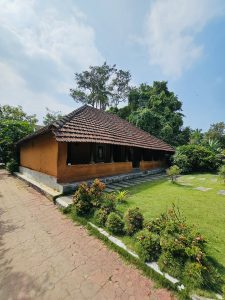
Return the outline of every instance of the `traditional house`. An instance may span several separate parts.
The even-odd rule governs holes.
[[[163,141],[136,127],[115,115],[86,105],[84,105],[61,119],[41,129],[19,141],[19,148],[21,172],[26,172],[30,174],[34,173],[37,179],[45,178],[45,181],[53,178],[56,183],[67,183],[80,181],[98,177],[103,177],[132,172],[133,169],[147,170],[166,166],[167,157],[174,153],[174,149]]]

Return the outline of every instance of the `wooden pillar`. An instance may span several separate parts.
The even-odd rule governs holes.
[[[125,161],[128,162],[128,147],[125,147]]]
[[[145,150],[141,149],[141,161],[145,160],[143,158],[143,151]]]
[[[95,163],[94,158],[94,153],[93,149],[94,151],[93,146],[94,146],[91,142],[90,147],[90,164],[94,164]]]
[[[114,162],[113,151],[113,145],[111,145],[111,155],[110,162],[113,163]]]

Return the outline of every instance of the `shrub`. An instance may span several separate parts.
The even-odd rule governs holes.
[[[220,167],[219,172],[219,176],[224,182],[225,185],[225,165],[224,165]]]
[[[77,191],[75,193],[73,197],[73,202],[76,209],[76,213],[79,215],[86,215],[90,213],[93,207],[92,201],[91,203],[92,198],[89,192],[89,185],[88,187],[87,183],[81,183]]]
[[[80,215],[85,215],[89,214],[92,210],[92,209],[99,208],[101,205],[103,201],[103,192],[105,188],[105,185],[99,180],[97,179],[96,178],[90,187],[87,183],[82,183],[78,188],[73,197],[73,202],[76,209],[77,214]]]
[[[103,200],[101,204],[101,208],[106,211],[107,215],[108,214],[115,211],[116,203],[115,196],[112,192],[111,194],[105,194]]]
[[[139,230],[141,230],[143,227],[143,220],[144,220],[143,216],[138,207],[137,208],[129,209],[128,210],[125,215],[124,217],[125,223],[126,232],[130,235],[132,235]]]
[[[161,249],[159,239],[159,235],[150,232],[146,229],[144,229],[139,232],[138,232],[136,237],[137,243],[137,251],[140,257],[143,261],[145,261],[149,262],[157,260],[161,252]]]
[[[201,263],[197,262],[192,262],[190,261],[186,263],[183,273],[183,279],[185,284],[192,287],[193,288],[198,288],[202,286],[204,281],[203,273],[206,269]]]
[[[126,197],[127,199],[128,191],[124,190],[122,191],[118,191],[115,196],[116,201],[119,203],[125,203]]]
[[[122,234],[124,229],[124,223],[121,217],[116,213],[115,212],[111,212],[108,216],[107,218],[106,225],[107,229],[114,234]]]
[[[176,165],[174,165],[172,166],[166,170],[167,175],[169,176],[173,184],[175,182],[177,178],[180,174],[181,173],[181,169]]]
[[[94,215],[95,220],[97,224],[97,225],[101,226],[105,226],[106,221],[108,216],[107,211],[101,208],[98,211],[97,209]]]
[[[92,201],[91,199],[94,208],[99,208],[101,206],[103,199],[103,192],[105,188],[105,184],[98,179],[95,179],[89,189],[90,197],[91,195]]]
[[[175,165],[179,166],[179,167],[183,173],[186,173],[190,172],[191,169],[191,165],[189,160],[188,159],[187,155],[183,154],[181,154],[183,153],[178,151],[174,154],[173,159],[173,161]]]
[[[158,263],[159,266],[161,271],[166,272],[173,275],[175,277],[180,277],[181,273],[181,271],[183,268],[183,262],[181,258],[177,257],[176,258],[169,252],[162,252],[162,253],[159,258]]]
[[[173,157],[173,162],[184,172],[190,172],[213,171],[217,170],[222,161],[221,160],[215,153],[206,147],[200,145],[188,144],[190,145],[185,145],[178,147],[177,147],[175,155]]]
[[[6,168],[12,175],[13,173],[18,171],[18,164],[16,160],[15,159],[11,159],[10,161],[6,163]]]

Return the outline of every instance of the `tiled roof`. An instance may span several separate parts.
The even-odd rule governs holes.
[[[161,140],[138,128],[128,122],[113,114],[85,105],[84,105],[58,121],[41,129],[40,134],[49,130],[52,130],[58,142],[89,142],[111,144],[130,146],[169,151],[174,151],[174,149],[169,145]],[[26,139],[39,134],[39,130],[36,133],[24,139]]]

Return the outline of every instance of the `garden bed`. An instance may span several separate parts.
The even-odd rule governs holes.
[[[107,231],[119,236],[120,240],[133,251],[141,255],[142,261],[152,261],[159,259],[161,263],[170,259],[170,245],[163,245],[163,237],[165,242],[169,238],[173,237],[169,231],[169,236],[165,239],[163,235],[168,234],[168,230],[163,229],[159,236],[160,242],[156,247],[149,244],[149,230],[140,231],[142,227],[137,228],[136,232],[129,233],[129,227],[126,222],[126,219],[132,219],[136,214],[136,221],[140,219],[137,213],[142,212],[144,216],[145,221],[151,220],[172,207],[174,202],[179,207],[187,218],[185,221],[182,219],[175,221],[169,218],[166,224],[172,221],[174,226],[179,229],[180,224],[187,224],[187,226],[194,223],[196,228],[196,235],[190,234],[190,230],[183,230],[178,234],[188,234],[185,238],[195,240],[188,251],[195,251],[195,245],[200,254],[203,250],[203,258],[197,258],[196,263],[201,261],[200,266],[207,259],[206,267],[209,263],[224,276],[224,265],[218,263],[218,250],[217,257],[212,255],[213,251],[211,246],[218,247],[218,244],[214,245],[209,239],[210,234],[207,236],[207,226],[205,227],[211,219],[221,217],[222,223],[224,215],[220,212],[224,206],[225,197],[217,194],[217,190],[222,189],[222,184],[218,182],[216,176],[208,174],[203,175],[181,176],[177,184],[172,184],[167,180],[163,180],[153,183],[145,183],[129,189],[129,195],[125,203],[117,204],[116,209],[110,210],[105,217],[105,209],[108,209],[108,203],[107,208],[103,206],[98,201],[94,205],[96,205],[95,214],[88,214],[86,203],[86,199],[82,202],[77,201],[77,210],[86,210],[84,214],[80,219],[85,222],[90,221],[96,225],[103,225]],[[174,263],[178,263],[178,269],[172,269],[171,276],[176,277],[182,280],[182,272],[183,266],[179,264],[179,257],[177,261],[176,256]],[[206,288],[208,294],[212,290],[217,293],[221,293],[220,284],[215,281]],[[192,260],[195,255],[191,254],[187,258],[187,266],[192,274],[199,271],[191,269],[196,260]],[[215,215],[212,209],[206,205],[210,201],[206,195],[210,195],[211,202],[214,201],[214,207],[217,203],[219,208],[214,209]],[[212,188],[206,192],[199,190],[194,190],[199,184],[203,185],[203,181],[205,187]],[[153,256],[149,255],[149,249],[156,249],[152,253],[157,253],[158,246],[160,249],[159,255]],[[201,231],[209,242],[206,248],[204,239],[201,235],[197,234],[197,231]],[[86,194],[90,194],[88,187],[84,185],[83,189],[84,193],[81,198]],[[180,251],[182,257],[186,253],[186,249],[182,246]],[[128,208],[132,208],[128,217],[126,212]],[[97,191],[96,196],[100,196],[102,191]],[[134,208],[138,206],[141,209],[136,212]],[[214,230],[218,234],[217,230],[211,226],[210,229]],[[140,245],[145,250],[140,252]],[[220,248],[222,252],[223,247],[221,241]],[[80,199],[80,193],[76,199]],[[206,216],[210,212],[212,216]],[[224,225],[220,228],[224,231]],[[154,229],[151,235],[156,233]],[[207,249],[206,258],[204,253]],[[124,224],[124,219],[126,224],[126,230]],[[104,218],[104,223],[100,224]],[[198,214],[200,210],[202,215]],[[217,237],[214,233],[214,239]],[[152,235],[150,240],[152,244]],[[204,294],[205,290],[200,292]],[[94,192],[92,187],[91,192]],[[146,248],[148,253],[146,254]],[[146,238],[147,244],[145,243]]]

